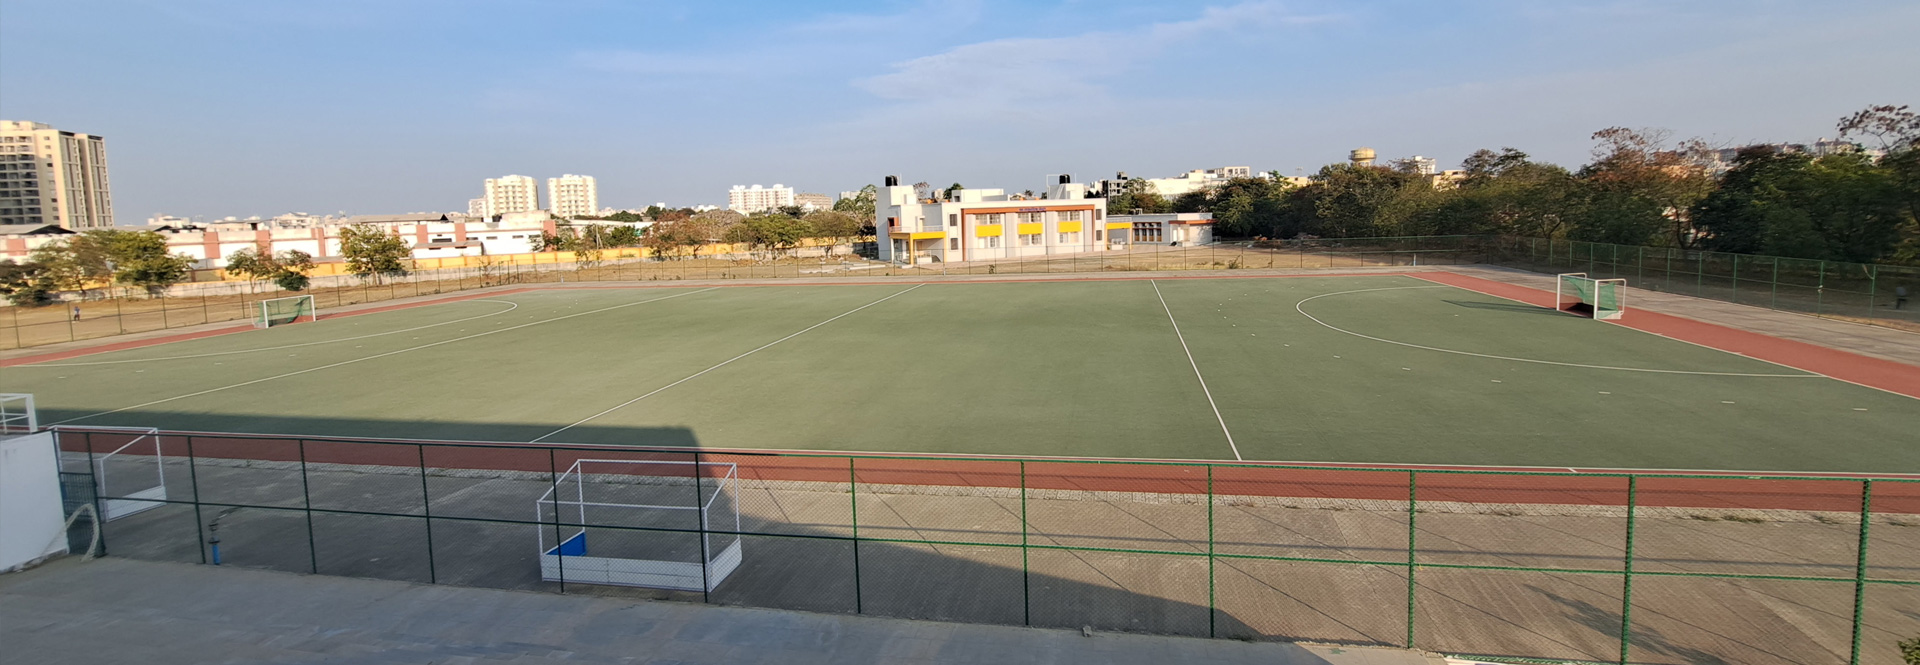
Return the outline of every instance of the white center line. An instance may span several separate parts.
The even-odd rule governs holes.
[[[843,313],[724,361],[649,392],[533,439],[529,443],[540,442],[560,433],[623,408],[727,365],[731,363],[867,308],[919,288],[926,283],[921,283]]]
[[[1237,461],[1244,461],[1217,405],[1212,397],[1209,389],[1186,342],[1170,309],[1157,286],[1157,281],[1150,280],[1154,290],[1168,316],[1174,330],[1214,414]]]
[[[196,392],[72,418],[50,424],[57,425],[203,395],[346,365],[494,334],[571,318],[709,291],[721,287],[710,287],[703,289],[613,306],[526,323],[514,326],[353,359]]]

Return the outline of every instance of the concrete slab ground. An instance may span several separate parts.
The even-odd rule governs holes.
[[[155,665],[214,663],[650,663],[655,664],[782,663],[1187,663],[1287,665],[1436,665],[1440,658],[1405,650],[1247,642],[1109,633],[972,625],[454,587],[110,558],[84,562],[72,556],[26,572],[0,576],[0,638],[6,662],[43,664],[133,662]]]

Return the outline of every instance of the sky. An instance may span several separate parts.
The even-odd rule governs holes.
[[[489,176],[595,175],[603,207],[722,204],[731,185],[779,183],[832,195],[896,174],[908,182],[1040,190],[1051,175],[1168,177],[1193,169],[1232,165],[1304,175],[1365,145],[1385,159],[1424,154],[1448,169],[1476,148],[1514,147],[1573,168],[1588,160],[1593,131],[1612,126],[1657,128],[1727,146],[1831,137],[1837,118],[1872,104],[1920,104],[1920,3],[1902,1],[1638,0],[1216,1],[665,2],[600,0],[144,0],[0,0],[0,119],[29,120],[107,138],[116,217],[137,225],[153,214],[216,217],[304,212],[365,214],[463,210]]]

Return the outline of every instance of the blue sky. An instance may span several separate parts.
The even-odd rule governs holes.
[[[0,116],[107,136],[118,219],[137,224],[150,215],[270,215],[288,211],[372,213],[462,209],[487,176],[596,175],[603,206],[722,203],[728,185],[778,182],[831,195],[898,173],[908,182],[1039,189],[1046,174],[1164,176],[1224,164],[1306,174],[1364,144],[1389,157],[1425,154],[1450,167],[1475,148],[1511,146],[1571,167],[1586,160],[1592,131],[1610,126],[1657,127],[1726,144],[1825,137],[1838,117],[1872,103],[1920,104],[1920,3],[1906,2],[1642,1],[1053,2],[669,2],[457,0],[158,0],[130,2],[0,0]],[[81,28],[97,33],[96,50],[70,48]]]

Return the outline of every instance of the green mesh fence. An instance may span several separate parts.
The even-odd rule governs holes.
[[[107,522],[105,540],[109,555],[432,583],[953,621],[1227,638],[1409,647],[1493,661],[1651,663],[1899,663],[1897,642],[1920,634],[1920,476],[1585,472],[907,456],[402,441],[163,432],[159,449],[169,480],[163,506]],[[691,580],[706,574],[696,562],[722,559],[718,543],[739,552],[722,579],[705,590],[609,584],[606,571],[640,560],[671,563]],[[62,457],[75,470],[122,444],[123,431],[60,430]],[[536,509],[537,501],[557,489],[617,511]],[[678,472],[593,470],[581,460],[616,460],[638,469],[672,466]]]

